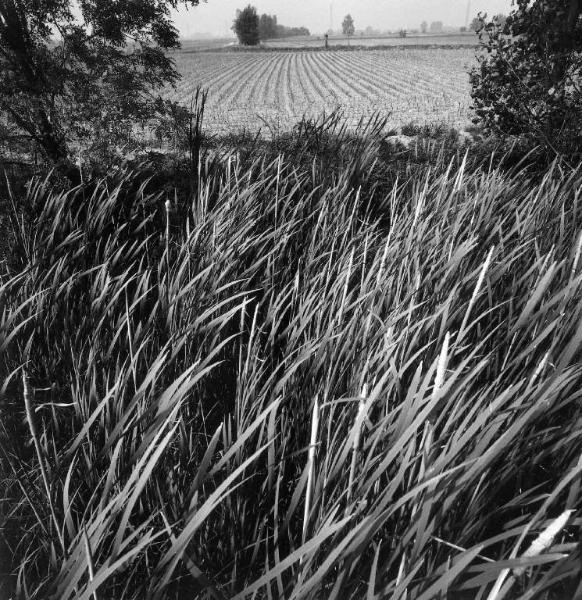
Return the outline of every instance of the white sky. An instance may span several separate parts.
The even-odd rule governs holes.
[[[174,21],[182,36],[186,38],[197,32],[213,33],[217,35],[231,35],[230,30],[237,8],[244,8],[249,2],[256,7],[259,14],[265,13],[277,15],[279,23],[288,26],[305,26],[313,33],[322,33],[330,28],[330,6],[332,6],[333,28],[339,29],[344,16],[349,12],[354,19],[356,29],[365,29],[368,25],[380,30],[407,28],[419,28],[422,21],[430,22],[440,20],[446,25],[457,26],[464,25],[469,2],[471,19],[480,11],[486,12],[490,15],[501,13],[509,14],[511,7],[511,0],[208,0],[197,7],[186,10],[182,8],[174,16]]]

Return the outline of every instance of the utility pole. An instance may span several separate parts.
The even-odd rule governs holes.
[[[465,27],[467,28],[469,27],[469,23],[471,7],[471,0],[468,0],[467,8],[466,13]]]
[[[330,24],[329,28],[332,33],[333,31],[333,3],[330,3]]]

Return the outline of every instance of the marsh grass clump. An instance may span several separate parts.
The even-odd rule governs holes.
[[[131,169],[64,192],[39,179],[16,201],[12,224],[17,245],[0,280],[0,352],[4,380],[1,406],[2,509],[11,593],[30,599],[327,598],[386,598],[485,597],[495,587],[531,597],[573,597],[580,575],[578,540],[582,438],[580,346],[582,339],[582,215],[579,201],[582,173],[554,163],[535,181],[526,172],[473,163],[462,155],[428,164],[411,178],[391,183],[373,138],[335,169],[324,168],[316,156],[299,162],[257,150],[253,157],[201,158],[198,183],[187,197],[177,198]],[[187,207],[187,219],[178,219],[172,207],[177,200]],[[551,528],[540,551],[531,552],[532,543]]]

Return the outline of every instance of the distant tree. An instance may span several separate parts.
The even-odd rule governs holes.
[[[237,10],[235,19],[233,24],[232,29],[236,34],[240,44],[249,46],[258,45],[260,40],[259,29],[259,17],[255,7],[249,4],[247,7],[242,10]]]
[[[460,28],[460,32],[463,33],[467,32],[467,27],[465,26],[461,26]]]
[[[276,15],[270,16],[272,15],[262,14],[259,20],[259,36],[261,40],[265,40],[275,38],[277,37],[278,30],[277,19]]]
[[[430,28],[431,33],[441,33],[443,30],[443,23],[440,21],[436,21],[431,23]]]
[[[424,34],[426,34],[428,30],[428,23],[425,21],[424,20],[421,24],[421,32]]]
[[[347,14],[344,19],[342,23],[342,31],[344,35],[347,35],[348,39],[348,44],[350,37],[355,33],[355,28],[353,19],[350,14]]]
[[[401,29],[399,32],[399,37],[404,38],[408,37],[407,36],[407,31],[405,29]]]
[[[270,39],[299,36],[309,36],[310,34],[309,30],[304,27],[287,27],[277,23],[277,16],[275,15],[262,14],[259,19],[258,26],[259,39],[262,41]]]
[[[72,167],[72,146],[83,140],[93,140],[97,130],[105,131],[124,123],[131,125],[136,121],[144,121],[164,111],[165,104],[153,92],[166,84],[174,84],[180,77],[167,50],[179,47],[179,35],[170,18],[170,10],[181,4],[195,6],[199,0],[117,0],[113,2],[102,0],[0,0],[0,117],[4,116],[20,133],[31,138],[48,160],[65,168]]]
[[[281,25],[277,25],[277,32],[275,37],[282,38],[286,37],[303,36],[309,36],[310,32],[307,28],[303,27],[288,27]]]

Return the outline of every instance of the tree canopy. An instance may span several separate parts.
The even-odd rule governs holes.
[[[96,130],[109,128],[127,118],[132,121],[149,118],[163,109],[163,102],[153,92],[164,85],[175,83],[179,76],[166,50],[179,47],[178,32],[171,20],[170,10],[180,4],[195,6],[200,0],[34,0],[0,0],[0,110],[25,134],[35,141],[48,159],[56,163],[68,160],[72,146],[81,139],[94,135]]]
[[[277,23],[277,16],[275,15],[262,14],[259,19],[258,27],[260,40],[264,40],[296,36],[309,36],[310,34],[309,30],[304,27],[288,27]]]
[[[515,7],[506,19],[494,18],[490,21],[484,15],[480,15],[480,36],[484,51],[479,58],[479,64],[471,73],[473,103],[477,118],[488,129],[501,134],[534,136],[538,141],[560,152],[582,146],[582,0],[517,0]]]
[[[260,40],[259,27],[260,20],[255,7],[249,4],[243,10],[237,10],[236,16],[232,28],[239,40],[240,44],[249,46],[258,45]]]
[[[276,38],[278,35],[278,29],[277,16],[275,15],[261,14],[259,21],[259,36],[261,40],[264,40]]]
[[[351,15],[347,14],[344,18],[342,25],[342,30],[343,34],[349,37],[353,35],[355,31],[354,21]]]

